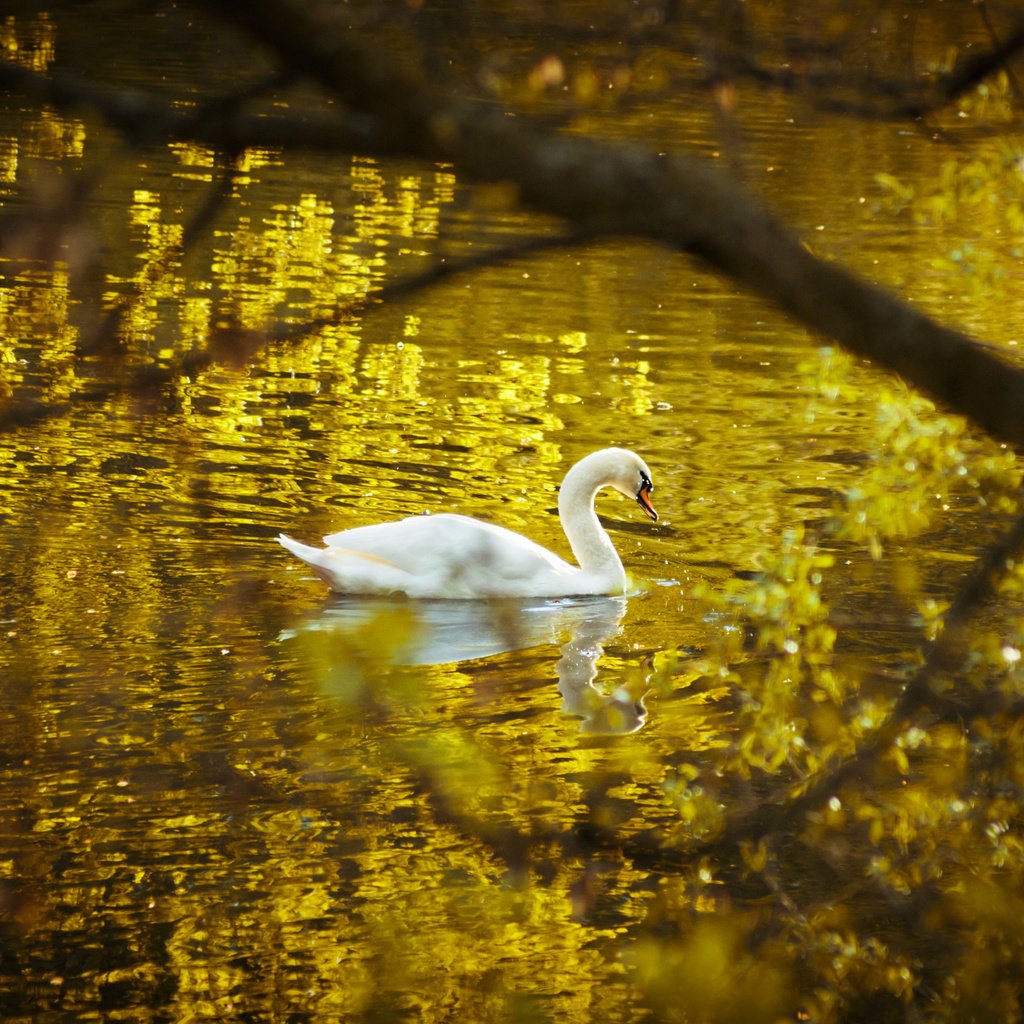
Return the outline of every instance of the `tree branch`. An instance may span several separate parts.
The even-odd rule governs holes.
[[[908,680],[899,699],[885,721],[858,748],[854,754],[817,776],[798,794],[789,789],[762,803],[752,811],[733,819],[720,835],[709,841],[708,847],[731,847],[739,842],[778,832],[795,823],[811,810],[820,807],[861,771],[865,770],[898,739],[915,714],[935,703],[941,706],[945,703],[948,679],[962,666],[969,625],[986,600],[993,595],[1000,579],[1010,570],[1024,548],[1024,518],[1022,514],[1005,534],[980,557],[959,590],[945,618],[943,632],[931,646],[922,664]],[[978,704],[984,707],[986,700],[982,694]],[[970,715],[970,708],[961,708],[961,713]]]
[[[230,97],[222,97],[194,109],[179,109],[160,99],[132,90],[103,89],[74,76],[51,77],[0,59],[0,88],[18,92],[26,98],[68,114],[95,115],[132,145],[165,144],[170,141],[189,141],[227,152],[239,152],[247,148],[270,148],[336,153],[355,153],[384,156],[405,152],[382,133],[377,122],[365,115],[342,111],[325,114],[315,110],[305,110],[284,115],[246,112],[241,105],[266,89],[266,82],[254,82]]]
[[[746,190],[697,157],[679,154],[666,158],[638,146],[616,146],[589,138],[551,135],[493,109],[440,96],[428,83],[388,63],[378,50],[370,50],[349,34],[326,31],[302,5],[288,0],[260,0],[245,5],[209,0],[207,4],[260,40],[291,70],[306,72],[340,100],[378,120],[390,137],[411,156],[450,162],[469,179],[513,182],[523,202],[537,210],[564,218],[592,233],[640,236],[690,252],[747,288],[764,296],[810,329],[891,370],[1002,440],[1024,443],[1024,370],[962,333],[940,325],[894,295],[811,253],[787,226]]]
[[[491,266],[532,256],[539,253],[580,243],[589,237],[583,231],[572,234],[540,236],[462,258],[441,260],[420,273],[401,278],[338,306],[331,314],[296,325],[280,324],[262,331],[227,328],[214,333],[207,348],[189,352],[163,365],[147,365],[78,392],[68,401],[54,404],[33,398],[10,402],[0,408],[0,434],[29,426],[67,413],[74,404],[100,404],[119,394],[142,397],[185,377],[193,377],[218,364],[243,364],[264,346],[294,344],[319,330],[345,321],[372,306],[405,297],[438,283]],[[116,329],[120,314],[118,305],[104,320],[97,338],[109,340],[111,330]],[[98,339],[94,346],[103,348]],[[215,201],[215,192],[208,202]]]

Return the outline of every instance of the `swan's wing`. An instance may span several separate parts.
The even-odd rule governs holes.
[[[439,586],[447,580],[455,587],[474,593],[506,593],[513,584],[547,578],[553,579],[578,574],[579,570],[539,545],[517,533],[476,519],[454,514],[409,517],[399,521],[354,528],[324,537],[329,552],[338,551],[380,560],[410,576],[431,580]]]
[[[415,582],[414,578],[399,567],[375,556],[341,548],[316,549],[282,534],[277,537],[280,544],[308,565],[326,583],[338,592],[363,593],[377,593],[410,592],[410,582]]]

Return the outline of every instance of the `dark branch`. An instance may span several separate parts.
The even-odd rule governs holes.
[[[382,133],[377,122],[363,114],[341,112],[326,114],[311,109],[284,115],[247,112],[241,105],[267,89],[268,82],[254,83],[230,97],[223,97],[190,111],[177,108],[162,100],[133,90],[104,89],[70,76],[52,78],[6,61],[0,61],[0,89],[15,91],[28,98],[68,114],[95,115],[132,145],[165,144],[170,141],[190,141],[226,152],[240,152],[247,148],[284,149],[351,154],[388,155],[404,151]]]
[[[887,79],[869,76],[857,80],[831,73],[793,70],[790,66],[768,68],[744,51],[721,58],[722,69],[718,74],[733,74],[788,93],[808,95],[813,106],[820,110],[865,119],[916,119],[935,114],[949,106],[996,72],[1007,67],[1010,60],[1024,50],[1024,24],[1020,24],[1004,41],[994,40],[993,48],[963,60],[948,73],[934,77],[925,85],[900,79]],[[836,95],[837,87],[842,87],[845,97]]]
[[[565,234],[537,237],[463,258],[440,260],[422,272],[398,279],[338,307],[329,315],[295,325],[280,324],[265,331],[223,329],[214,334],[207,349],[188,353],[162,366],[148,365],[76,393],[70,402],[49,403],[34,399],[11,402],[0,408],[0,433],[26,427],[67,413],[75,405],[100,404],[119,394],[144,397],[184,377],[193,377],[217,364],[242,365],[264,346],[294,344],[326,327],[344,322],[373,306],[406,297],[443,281],[488,267],[526,258],[551,249],[566,248],[587,240],[587,234],[580,232],[570,235]],[[116,306],[108,323],[106,330],[116,329],[119,317]]]
[[[211,0],[209,4],[262,41],[288,69],[305,71],[340,100],[378,120],[410,156],[450,162],[469,179],[514,182],[524,204],[563,218],[594,234],[629,235],[658,240],[699,256],[716,269],[765,297],[809,328],[835,340],[853,352],[895,372],[1001,440],[1024,443],[1024,370],[966,335],[940,325],[894,295],[811,253],[787,226],[741,186],[704,161],[681,153],[665,158],[639,147],[615,146],[589,138],[550,135],[492,109],[442,97],[429,84],[394,67],[350,35],[325,32],[301,5],[285,0],[269,0],[243,5]]]
[[[741,841],[783,832],[811,811],[820,807],[860,772],[868,770],[897,739],[916,714],[934,705],[944,710],[948,699],[949,680],[963,664],[965,642],[972,619],[994,593],[999,581],[1013,566],[1024,546],[1024,515],[980,557],[959,590],[945,618],[943,633],[931,646],[923,663],[909,679],[898,701],[883,724],[860,745],[855,753],[819,775],[798,793],[787,791],[732,820],[721,835],[712,840],[708,847],[731,847]],[[986,694],[975,697],[979,709],[987,706]],[[970,702],[960,707],[961,714],[972,718]]]
[[[596,140],[550,133],[489,107],[445,98],[422,80],[391,65],[378,49],[370,50],[349,35],[324,30],[303,5],[284,0],[265,0],[243,5],[211,0],[208,4],[262,40],[277,55],[287,76],[311,75],[349,110],[348,121],[368,126],[365,136],[396,153],[453,163],[465,177],[512,182],[526,205],[569,221],[576,230],[595,235],[631,235],[658,240],[703,258],[708,264],[777,304],[801,323],[902,376],[998,438],[1016,443],[1024,441],[1024,370],[961,333],[939,325],[899,298],[810,253],[800,239],[748,192],[707,163],[679,153],[665,159],[640,147],[618,147]],[[114,102],[91,91],[87,96],[130,136],[141,117],[130,102]],[[5,66],[6,73],[63,102],[78,101],[83,93]],[[203,122],[206,132],[229,152],[254,138],[227,129],[222,112]],[[335,141],[356,147],[360,137],[343,126]],[[194,117],[172,124],[173,130],[200,129]],[[1021,45],[1022,32],[1013,33],[999,54]],[[963,83],[983,72],[981,64],[973,64]]]

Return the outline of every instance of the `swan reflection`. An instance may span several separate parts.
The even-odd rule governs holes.
[[[446,664],[474,660],[551,644],[561,643],[556,672],[564,711],[581,719],[581,730],[598,733],[629,733],[643,727],[646,711],[641,700],[621,689],[605,692],[595,685],[604,644],[620,631],[627,601],[624,597],[571,598],[491,601],[418,601],[342,598],[334,600],[297,630],[285,631],[280,637],[285,640],[305,630],[328,631],[357,640],[368,625],[390,615],[414,620],[413,628],[396,631],[394,648],[387,653],[391,664],[411,665]]]
[[[603,652],[603,643],[619,632],[626,605],[626,598],[601,598],[588,601],[583,613],[570,624],[571,639],[561,647],[561,655],[556,666],[558,688],[563,700],[563,710],[582,719],[581,729],[595,733],[632,733],[643,727],[647,712],[642,697],[634,698],[623,686],[606,693],[594,685],[598,672],[598,662]]]

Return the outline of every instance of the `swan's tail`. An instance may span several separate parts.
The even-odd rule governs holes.
[[[283,533],[278,535],[277,540],[283,547],[308,565],[316,574],[321,579],[330,586],[335,587],[336,583],[336,578],[325,558],[326,553],[324,549],[315,548],[297,541]]]
[[[284,534],[279,534],[277,540],[281,545],[309,566],[318,577],[338,593],[363,594],[405,592],[411,593],[410,586],[412,578],[407,572],[390,562],[367,553],[340,547],[315,548],[297,541]]]

